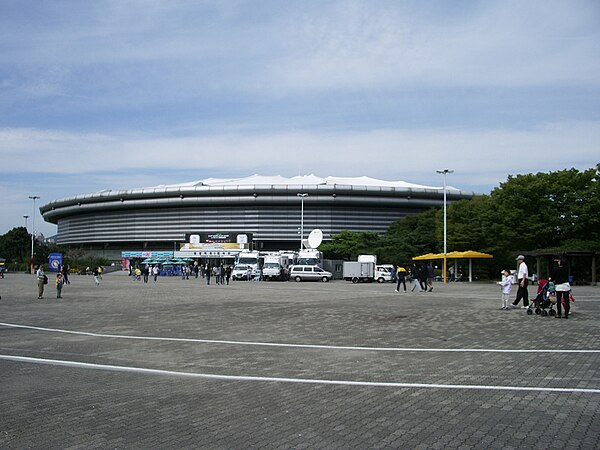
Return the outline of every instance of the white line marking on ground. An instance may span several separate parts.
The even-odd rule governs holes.
[[[0,322],[0,326],[27,329],[39,331],[104,338],[156,341],[233,345],[259,346],[272,347],[318,349],[333,350],[366,351],[409,352],[442,352],[455,353],[459,352],[484,353],[591,353],[595,354],[600,353],[599,349],[488,349],[466,348],[418,348],[384,347],[344,346],[310,344],[273,343],[265,342],[239,341],[160,337],[119,335],[106,334],[39,327],[24,325],[5,323]]]
[[[247,376],[194,373],[141,368],[135,367],[95,364],[72,361],[45,359],[7,355],[0,355],[0,360],[4,360],[16,362],[29,363],[109,371],[136,373],[150,375],[171,376],[229,381],[273,382],[286,383],[335,385],[369,387],[408,388],[441,389],[484,390],[542,392],[569,393],[600,394],[600,389],[566,388],[515,386],[464,385],[387,382],[377,382],[334,380],[269,377]]]

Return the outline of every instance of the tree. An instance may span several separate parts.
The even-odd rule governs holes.
[[[598,194],[598,184],[600,165],[595,168],[581,172],[576,169],[563,170],[554,172],[511,176],[491,193],[492,209],[491,231],[499,236],[505,247],[516,251],[569,246],[570,242],[579,242],[579,246],[594,247],[600,244],[598,211],[600,206],[600,198]]]
[[[440,246],[437,237],[437,231],[443,219],[440,209],[435,208],[419,214],[407,216],[393,223],[389,228],[383,237],[379,246],[375,251],[379,258],[383,261],[396,264],[405,263],[412,261],[412,257],[422,254],[432,252],[437,252]]]
[[[320,250],[330,259],[340,259],[347,260],[356,259],[361,254],[371,254],[376,249],[380,242],[380,238],[377,233],[371,232],[356,232],[344,230],[340,233],[333,236],[331,241],[320,246]]]
[[[0,237],[0,256],[6,259],[7,262],[15,263],[13,262],[21,263],[28,261],[30,254],[31,236],[24,227],[16,227]]]

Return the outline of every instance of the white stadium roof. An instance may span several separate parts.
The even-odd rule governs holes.
[[[356,186],[385,187],[440,190],[443,186],[429,186],[410,183],[403,181],[389,181],[381,180],[364,176],[360,177],[339,177],[329,176],[324,178],[312,174],[287,178],[279,175],[275,176],[264,176],[256,174],[242,178],[209,178],[202,180],[178,184],[168,185],[160,185],[147,189],[176,188],[190,188],[202,186],[255,186],[260,185],[275,186],[298,185],[309,186],[326,185],[333,186],[337,185]],[[459,190],[450,186],[446,186],[448,190]]]

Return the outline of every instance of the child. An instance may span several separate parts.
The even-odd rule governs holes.
[[[502,294],[502,307],[499,309],[505,310],[510,309],[508,305],[509,299],[510,294],[512,289],[512,278],[508,270],[504,270],[502,273],[503,277],[501,282],[496,282],[501,286]]]
[[[57,275],[56,280],[57,298],[62,298],[61,293],[63,285],[63,278],[61,273],[59,272]]]

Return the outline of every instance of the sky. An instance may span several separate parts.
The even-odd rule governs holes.
[[[461,189],[487,194],[511,175],[576,168],[584,171],[600,162],[600,2],[593,0],[430,0],[298,1],[108,0],[0,0],[0,234],[25,223],[24,215],[34,216],[32,196],[40,196],[35,208],[54,200],[107,189],[128,189],[204,179],[269,175],[361,176],[439,186],[444,182],[436,169],[453,168],[447,183]],[[57,230],[35,211],[36,231],[52,236]]]

